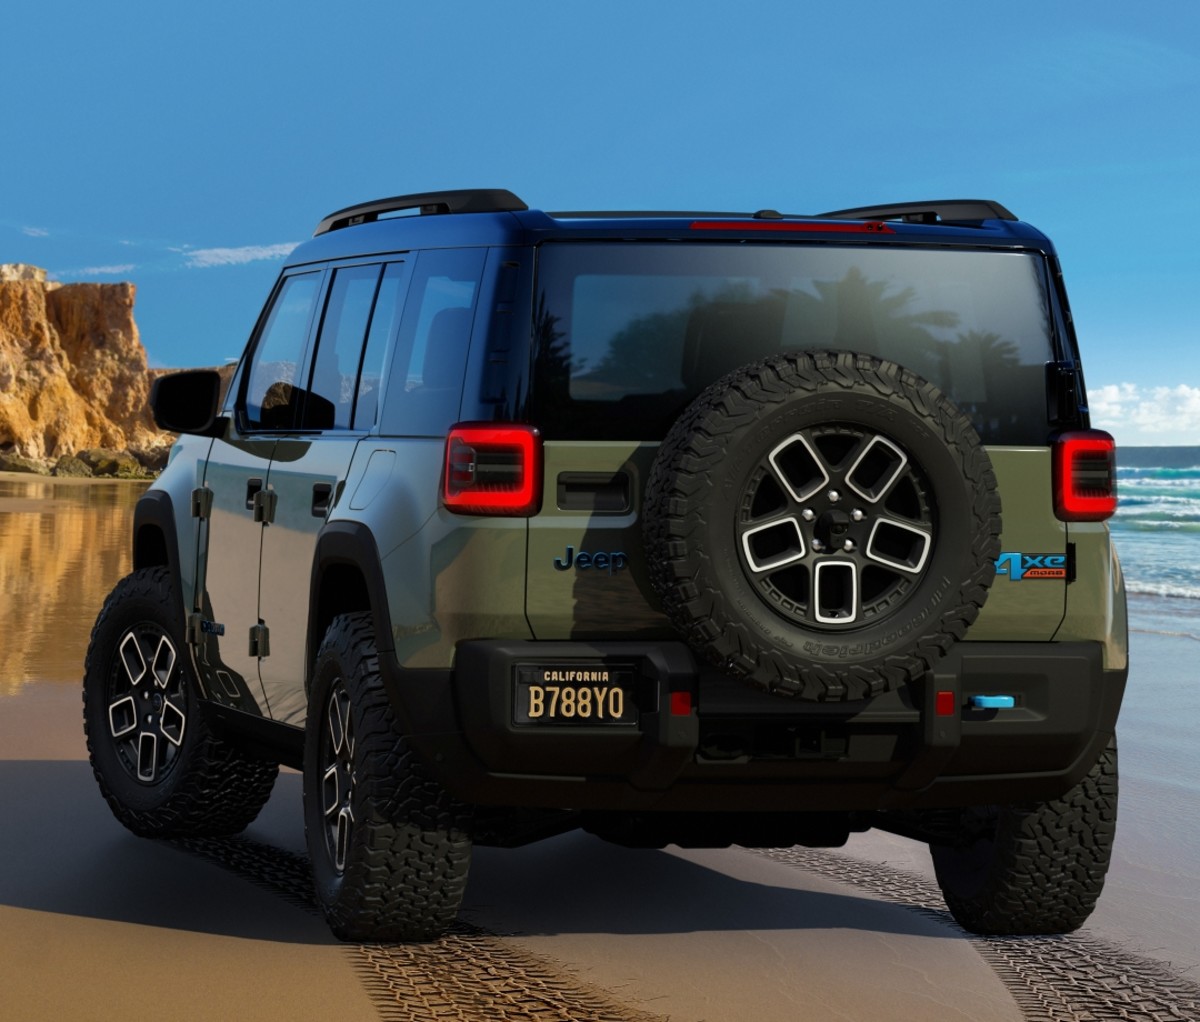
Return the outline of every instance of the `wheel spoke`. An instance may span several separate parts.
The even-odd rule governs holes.
[[[134,633],[131,631],[125,635],[119,647],[119,657],[130,685],[137,686],[147,672],[147,666],[141,649]]]
[[[158,744],[157,737],[152,731],[142,731],[138,740],[138,756],[137,773],[140,780],[153,783],[157,775],[157,756]]]
[[[793,516],[779,518],[744,530],[742,534],[742,549],[750,569],[756,574],[774,570],[802,559],[806,553],[806,547],[799,521]]]
[[[857,620],[859,615],[859,591],[857,566],[853,561],[829,559],[822,559],[817,562],[814,570],[813,599],[813,613],[817,622],[824,624],[849,624]]]
[[[324,815],[329,817],[336,813],[341,802],[339,764],[335,762],[324,771],[322,787],[323,791]]]
[[[343,756],[348,765],[352,765],[355,748],[355,740],[353,719],[350,712],[349,697],[343,690],[342,695],[344,699],[342,706],[343,727],[345,736]]]
[[[767,459],[778,482],[796,503],[804,503],[828,484],[831,478],[828,468],[820,454],[802,433],[797,432],[786,438],[771,451]]]
[[[160,639],[153,660],[152,670],[155,678],[155,682],[160,689],[167,690],[169,680],[176,661],[176,653],[173,645],[168,637],[164,635]]]
[[[886,567],[913,574],[921,573],[932,547],[932,531],[929,527],[881,517],[874,524],[864,551],[867,558]]]
[[[908,456],[895,444],[881,435],[872,436],[857,452],[845,477],[846,485],[856,494],[873,505],[888,494],[903,474],[908,463]]]
[[[171,700],[165,700],[162,707],[160,723],[160,730],[164,737],[176,747],[182,745],[186,724],[186,716]]]
[[[334,865],[338,872],[343,872],[345,868],[348,848],[353,821],[352,811],[348,807],[344,807],[338,815],[336,823]]]
[[[344,747],[347,737],[345,708],[342,701],[342,690],[339,684],[334,690],[330,697],[327,716],[333,754],[337,756],[345,755]]]
[[[109,705],[108,712],[111,733],[114,738],[121,738],[137,728],[138,721],[136,703],[131,695],[127,695]]]

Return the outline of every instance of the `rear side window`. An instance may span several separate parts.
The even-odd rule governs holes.
[[[464,373],[485,255],[482,249],[423,250],[417,258],[390,367],[386,402],[381,419],[381,432],[388,435],[443,436],[456,420],[461,401]]]
[[[342,267],[335,271],[329,290],[312,368],[308,397],[303,415],[302,427],[308,429],[351,428],[359,371],[367,329],[377,292],[382,266],[377,265]]]
[[[377,420],[380,391],[382,387],[384,358],[389,341],[396,336],[409,280],[408,266],[404,263],[391,263],[385,269],[371,321],[359,377],[354,415],[355,429],[370,429]]]
[[[876,355],[904,365],[939,386],[969,415],[986,444],[1045,443],[1047,428],[1044,364],[1054,358],[1043,261],[1030,253],[950,249],[724,244],[616,244],[545,244],[539,252],[535,327],[535,418],[547,438],[660,439],[687,404],[710,383],[746,363],[789,349],[845,349]]]

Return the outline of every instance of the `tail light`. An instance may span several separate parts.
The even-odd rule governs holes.
[[[1059,519],[1065,521],[1103,521],[1116,511],[1117,499],[1115,440],[1108,433],[1096,430],[1063,433],[1055,440],[1053,451],[1055,512]]]
[[[443,490],[443,503],[449,511],[462,514],[523,516],[536,513],[541,504],[541,441],[535,428],[522,425],[460,424],[452,428],[446,442]]]

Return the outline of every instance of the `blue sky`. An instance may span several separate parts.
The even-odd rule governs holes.
[[[131,280],[138,285],[137,318],[153,365],[214,364],[239,355],[284,254],[332,210],[368,198],[447,187],[506,187],[540,208],[777,208],[800,213],[887,201],[957,197],[993,197],[1053,237],[1065,264],[1096,420],[1125,443],[1200,443],[1200,329],[1193,311],[1200,285],[1200,3],[862,3],[556,2],[228,3],[114,3],[19,4],[6,8],[0,82],[0,261],[43,265],[59,280]]]

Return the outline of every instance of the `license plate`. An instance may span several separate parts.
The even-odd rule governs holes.
[[[572,725],[576,726],[637,725],[637,710],[634,700],[635,671],[627,665],[523,665],[516,668],[514,683],[514,723],[530,725]]]

